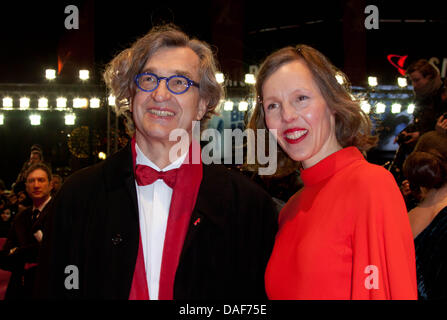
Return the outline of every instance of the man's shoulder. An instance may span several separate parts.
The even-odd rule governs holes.
[[[64,187],[69,186],[71,187],[80,185],[86,188],[90,189],[94,187],[100,183],[104,183],[106,175],[114,175],[118,176],[121,168],[121,172],[124,166],[131,165],[131,162],[127,161],[126,157],[128,152],[127,150],[123,149],[114,154],[109,158],[105,160],[90,166],[81,169],[75,172],[67,178],[64,184]],[[110,180],[114,180],[112,177]]]
[[[31,206],[29,207],[28,207],[16,214],[13,219],[15,221],[21,221],[25,219],[32,214],[32,206]]]

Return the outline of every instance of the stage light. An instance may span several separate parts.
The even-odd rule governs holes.
[[[407,84],[407,79],[403,77],[399,77],[397,78],[398,86],[403,87],[401,88],[407,87],[408,83]]]
[[[6,108],[12,108],[13,106],[13,99],[10,97],[4,97],[3,100],[3,107]]]
[[[109,107],[110,106],[115,106],[115,102],[116,102],[115,96],[111,95],[109,95],[108,100]]]
[[[39,97],[38,104],[38,109],[44,110],[48,109],[48,99],[45,97],[41,97],[40,99]]]
[[[56,70],[52,69],[46,69],[45,71],[45,75],[46,79],[50,80],[54,80],[56,77]]]
[[[386,105],[383,103],[380,102],[376,104],[376,113],[380,113],[378,114],[384,113],[386,109]]]
[[[408,114],[412,114],[414,112],[415,108],[415,104],[411,103],[412,104],[409,104],[407,108],[407,112]]]
[[[238,105],[239,112],[240,111],[247,111],[248,109],[248,102],[246,101],[240,101]]]
[[[255,84],[256,82],[256,80],[254,74],[245,74],[245,83],[250,84]]]
[[[88,104],[88,100],[85,98],[74,98],[73,101],[73,108],[87,108]]]
[[[64,97],[60,97],[56,99],[56,104],[58,109],[65,109],[67,105],[67,99]]]
[[[41,116],[37,114],[33,114],[29,116],[30,121],[31,125],[36,126],[40,125],[41,123]]]
[[[369,78],[368,76],[368,82],[369,86],[374,87],[378,85],[377,77],[370,76]]]
[[[367,102],[369,101],[361,101],[360,106],[363,111],[367,114],[369,114],[371,109],[371,105]]]
[[[90,98],[90,108],[100,108],[100,99],[96,98],[92,98],[91,100]]]
[[[232,111],[233,109],[234,104],[231,100],[227,100],[226,102],[225,100],[224,106],[224,110],[227,111]]]
[[[219,72],[220,73],[217,73],[215,74],[216,80],[219,84],[223,83],[225,81],[224,74]]]
[[[65,117],[65,125],[74,125],[75,123],[76,115],[74,113],[68,114],[70,113],[66,113],[64,119]]]
[[[0,125],[4,125],[4,115],[2,114],[0,114]]]
[[[84,81],[89,79],[89,70],[79,70],[79,78]]]
[[[30,106],[30,99],[27,97],[21,97],[19,101],[20,105],[20,109],[23,109],[24,110],[29,108]]]
[[[398,113],[402,112],[401,111],[401,104],[395,103],[393,104],[392,104],[391,108],[391,112],[395,114]]]
[[[344,77],[340,74],[337,73],[335,76],[336,79],[339,84],[342,85],[344,84]]]
[[[106,153],[103,152],[99,152],[98,154],[98,158],[102,160],[105,160],[106,158]]]

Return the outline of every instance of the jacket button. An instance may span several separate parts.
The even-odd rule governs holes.
[[[118,245],[123,241],[123,239],[121,235],[122,234],[117,234],[112,237],[112,241],[113,245],[117,246]]]

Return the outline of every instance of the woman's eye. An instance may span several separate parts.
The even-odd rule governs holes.
[[[277,107],[277,104],[269,104],[267,107],[268,110],[271,110]]]
[[[303,95],[298,97],[298,101],[303,101],[309,98],[310,97],[306,96]]]

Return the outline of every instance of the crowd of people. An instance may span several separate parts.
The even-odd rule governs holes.
[[[293,177],[292,188],[300,187],[279,205],[272,200],[272,195],[244,175],[217,164],[205,164],[195,158],[201,145],[191,137],[196,120],[203,126],[213,114],[224,92],[215,79],[217,64],[210,46],[204,42],[190,37],[173,25],[156,27],[114,58],[105,69],[104,81],[116,99],[117,113],[124,116],[132,139],[126,147],[104,161],[72,174],[60,190],[38,147],[34,147],[16,182],[17,192],[11,192],[1,203],[2,230],[8,230],[6,243],[1,252],[0,268],[12,271],[7,293],[9,299],[37,298],[50,299],[212,300],[219,299],[447,299],[447,116],[445,87],[436,69],[423,60],[411,65],[407,73],[414,86],[417,109],[413,123],[401,133],[405,146],[409,146],[400,163],[395,162],[394,173],[367,161],[367,151],[376,145],[377,137],[371,135],[372,123],[351,96],[347,80],[341,85],[335,75],[344,75],[322,53],[306,45],[289,46],[271,53],[261,65],[256,82],[257,102],[248,126],[253,130],[266,129],[272,132],[278,145],[278,161],[283,175]],[[171,152],[177,141],[170,140],[170,132],[181,128],[187,135],[176,155]],[[80,278],[67,285],[66,266],[75,267]],[[302,184],[295,183],[298,172]],[[415,204],[409,207],[411,194]]]

